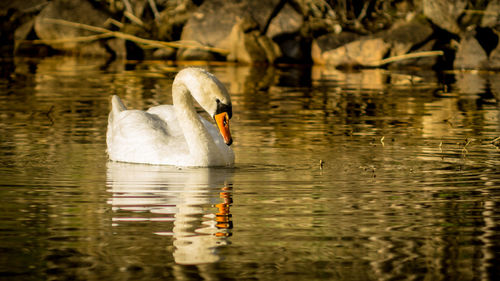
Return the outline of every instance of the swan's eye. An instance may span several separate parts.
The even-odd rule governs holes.
[[[216,99],[216,103],[219,104],[220,102],[220,101],[217,97]]]
[[[228,120],[231,118],[232,114],[232,108],[231,104],[226,104],[221,101],[218,99],[216,99],[217,103],[217,108],[215,112],[215,115],[226,112],[228,116]]]

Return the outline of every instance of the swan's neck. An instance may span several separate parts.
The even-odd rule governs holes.
[[[210,159],[211,151],[216,151],[216,146],[210,134],[202,123],[198,114],[195,109],[194,100],[189,90],[183,82],[174,82],[172,89],[173,103],[178,121],[182,129],[190,151],[191,158],[197,162],[204,163],[209,163]]]

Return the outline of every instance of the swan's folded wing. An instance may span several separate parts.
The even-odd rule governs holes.
[[[182,130],[177,119],[173,105],[161,105],[159,106],[151,107],[147,112],[156,116],[164,122],[164,127],[167,131],[169,135],[177,137],[178,136],[183,136]]]
[[[168,159],[175,161],[178,155],[184,155],[188,150],[182,135],[175,133],[164,120],[155,114],[150,113],[138,110],[126,110],[115,117],[112,123],[108,124],[108,153],[111,159],[116,161],[148,163],[151,164],[168,164]],[[174,122],[169,122],[172,126]]]

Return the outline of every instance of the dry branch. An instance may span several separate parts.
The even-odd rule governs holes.
[[[62,39],[46,40],[37,40],[25,41],[37,44],[48,42],[56,41],[56,43],[62,43],[76,41],[82,42],[85,41],[91,41],[104,38],[113,37],[131,41],[140,44],[160,48],[177,48],[198,49],[221,54],[226,55],[230,52],[224,49],[205,46],[201,45],[172,42],[168,42],[148,39],[142,38],[129,34],[117,31],[112,31],[105,28],[58,19],[51,18],[47,18],[43,21],[86,30],[102,34],[96,35]]]
[[[390,57],[379,61],[374,63],[374,66],[380,66],[394,62],[409,59],[426,57],[435,56],[441,56],[444,54],[443,51],[426,51],[422,52],[418,52],[410,53],[402,55]]]
[[[34,44],[62,44],[66,43],[83,42],[89,42],[97,40],[102,39],[113,37],[114,36],[110,33],[101,33],[103,34],[99,34],[87,36],[74,37],[70,38],[52,39],[47,39],[27,40],[23,40],[23,42],[28,42]]]

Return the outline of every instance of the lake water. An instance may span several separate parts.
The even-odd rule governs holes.
[[[109,62],[85,59],[53,57],[41,60],[16,59],[2,63],[0,89],[0,280],[409,280],[493,280],[500,275],[500,144],[494,141],[500,134],[500,73],[480,72],[387,71],[374,69],[346,72],[320,67],[285,66],[274,68],[222,65],[199,65],[214,73],[228,88],[232,97],[234,114],[231,124],[236,162],[235,168],[182,168],[109,162],[106,155],[105,136],[110,95],[118,94],[130,108],[144,109],[157,104],[171,103],[170,86],[176,72],[183,67],[160,62]]]

